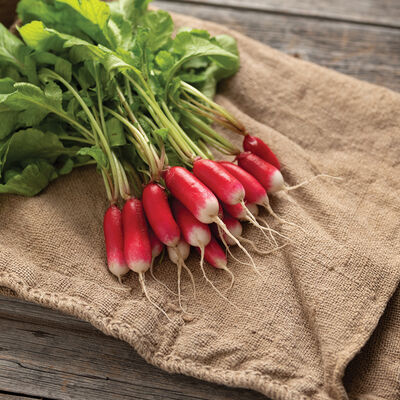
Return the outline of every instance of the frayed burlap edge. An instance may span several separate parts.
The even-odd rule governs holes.
[[[157,354],[154,345],[146,341],[145,336],[137,329],[127,323],[104,316],[90,305],[79,298],[63,294],[52,293],[31,287],[24,282],[15,274],[0,272],[0,286],[13,291],[19,297],[25,300],[72,315],[88,322],[107,335],[115,337],[130,344],[140,356],[153,365],[171,373],[182,374],[215,383],[240,388],[256,390],[275,400],[306,400],[311,398],[256,371],[250,370],[238,371],[228,370],[202,365],[191,360],[187,360],[174,356],[163,356]],[[360,349],[360,342],[355,339],[361,337],[364,346],[378,322],[387,303],[383,298],[383,301],[372,303],[370,308],[366,309],[365,318],[368,310],[368,319],[373,321],[372,326],[365,327],[363,332],[353,335],[350,348],[344,349],[339,353],[333,375],[333,381],[341,381],[348,363]],[[328,398],[325,392],[318,391],[311,397],[324,399]],[[340,396],[347,398],[344,388]],[[397,284],[393,290],[392,295],[397,287]],[[371,317],[373,311],[374,318]]]

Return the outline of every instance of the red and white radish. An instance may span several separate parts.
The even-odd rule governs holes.
[[[217,199],[213,193],[204,184],[185,168],[181,167],[171,167],[165,172],[164,176],[167,187],[174,197],[178,199],[199,221],[208,224],[214,222],[218,216],[219,204]]]
[[[153,301],[148,293],[145,282],[145,272],[150,269],[152,261],[152,252],[147,224],[144,213],[142,202],[136,198],[127,199],[122,211],[122,218],[124,238],[124,256],[129,268],[138,274],[140,284],[145,295],[149,302],[164,314],[169,320],[169,318],[165,311]]]
[[[208,224],[214,222],[220,226],[228,236],[232,236],[238,246],[247,256],[250,260],[255,271],[258,271],[251,256],[248,252],[230,233],[223,222],[218,216],[219,212],[219,202],[213,193],[205,185],[186,169],[182,167],[171,167],[164,173],[164,177],[167,187],[175,198],[176,197],[200,222]]]
[[[141,201],[132,197],[125,204],[123,208],[122,215],[124,238],[124,256],[129,268],[139,274],[143,274],[151,267],[152,254],[148,231]]]
[[[263,186],[267,193],[274,193],[285,189],[285,185],[283,177],[280,171],[276,167],[254,154],[250,152],[241,152],[237,157],[238,162],[239,166],[248,172],[256,178],[259,183]]]
[[[172,214],[165,189],[153,182],[148,184],[147,184],[143,191],[143,195],[142,200],[147,219],[153,231],[161,242],[168,246],[174,247],[179,243],[180,237],[180,230]]]
[[[227,204],[233,205],[244,201],[245,191],[241,183],[223,167],[218,163],[212,160],[202,159],[197,159],[193,165],[193,174],[211,190],[216,195],[218,199]]]
[[[197,247],[203,247],[207,246],[211,239],[211,234],[210,229],[208,225],[203,223],[196,219],[190,211],[177,199],[173,199],[171,203],[173,214],[176,220],[181,231],[183,237],[186,242],[192,246]]]
[[[129,272],[129,268],[126,264],[123,247],[124,243],[123,237],[122,218],[121,210],[115,205],[111,205],[107,210],[104,216],[103,225],[107,256],[108,267],[111,273],[117,277],[120,282],[122,276]]]
[[[261,139],[257,137],[249,135],[244,136],[243,145],[243,149],[256,155],[274,166],[280,170],[281,166],[279,160],[266,143]]]
[[[228,171],[240,181],[245,189],[245,200],[251,204],[246,204],[247,207],[251,212],[250,207],[256,207],[257,204],[262,206],[268,210],[270,214],[278,220],[283,223],[287,223],[291,225],[295,225],[290,223],[289,223],[283,219],[272,210],[269,200],[267,192],[265,189],[254,176],[239,166],[230,162],[223,161],[219,163]],[[255,211],[250,213],[256,218],[258,214],[258,208],[255,216]]]

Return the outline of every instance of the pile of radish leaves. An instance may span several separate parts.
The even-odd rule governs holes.
[[[59,176],[67,174],[77,167],[94,164],[103,177],[108,197],[112,201],[139,190],[144,180],[158,177],[164,165],[191,165],[194,155],[212,159],[209,146],[228,154],[234,154],[236,149],[211,128],[213,113],[193,113],[193,103],[187,101],[193,94],[200,109],[207,109],[207,101],[214,96],[218,81],[234,74],[240,68],[236,40],[226,35],[211,37],[207,31],[186,28],[173,35],[174,25],[170,15],[162,10],[153,11],[148,9],[149,0],[120,0],[109,4],[98,0],[21,0],[18,6],[18,15],[22,23],[16,36],[0,24],[0,193],[7,193],[34,196]]]

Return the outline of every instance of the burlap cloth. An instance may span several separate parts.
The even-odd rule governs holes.
[[[125,285],[135,288],[130,295],[106,270],[101,218],[107,205],[101,180],[93,168],[81,169],[55,182],[39,196],[31,199],[13,196],[1,196],[0,285],[13,290],[17,296],[76,316],[89,322],[105,333],[127,341],[149,362],[167,371],[176,372],[227,385],[255,389],[274,399],[398,399],[400,394],[400,297],[397,288],[400,275],[400,201],[400,95],[288,56],[234,32],[229,32],[239,40],[242,67],[237,76],[223,84],[218,100],[241,118],[251,132],[265,139],[276,152],[283,164],[283,174],[290,185],[321,172],[344,177],[342,182],[322,179],[291,193],[292,203],[284,196],[275,196],[272,203],[276,211],[305,228],[309,235],[289,226],[282,226],[280,230],[293,239],[294,245],[272,255],[254,257],[264,278],[253,273],[250,267],[229,261],[237,283],[228,296],[241,310],[235,308],[219,297],[201,277],[197,255],[193,255],[188,263],[197,281],[198,301],[192,301],[188,279],[183,280],[188,308],[194,317],[183,316],[171,305],[177,301],[149,278],[148,285],[151,293],[169,313],[172,324],[143,298],[136,277],[130,276]],[[176,15],[177,24],[209,29],[215,34],[227,31],[213,24]],[[158,276],[172,286],[176,285],[176,268],[166,261],[157,270]],[[228,285],[228,276],[208,268],[209,275],[221,289]],[[269,247],[254,228],[246,228],[246,235]]]

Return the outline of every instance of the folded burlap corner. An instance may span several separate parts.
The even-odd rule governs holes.
[[[185,317],[170,305],[177,301],[153,281],[147,280],[150,292],[170,315],[171,323],[143,298],[135,275],[127,279],[125,289],[106,271],[101,219],[107,204],[102,183],[93,168],[79,170],[57,181],[34,199],[3,195],[0,199],[0,284],[20,297],[82,318],[107,334],[127,341],[149,362],[164,369],[227,385],[255,389],[274,399],[398,399],[400,391],[399,372],[400,346],[400,296],[398,290],[381,318],[400,280],[400,169],[400,95],[389,90],[356,80],[283,54],[237,33],[203,21],[175,15],[176,24],[208,29],[214,34],[228,32],[239,40],[242,67],[238,74],[222,86],[218,101],[238,115],[251,132],[269,142],[283,164],[283,174],[290,185],[320,173],[342,176],[343,180],[321,179],[290,193],[291,201],[284,195],[272,197],[273,208],[285,218],[304,227],[308,235],[290,226],[272,224],[293,240],[293,245],[271,255],[254,257],[264,278],[253,273],[250,267],[229,261],[237,282],[228,297],[238,308],[229,305],[202,279],[196,254],[187,263],[196,277],[198,297],[196,302],[191,299],[189,281],[184,281],[188,308],[194,318]],[[156,269],[158,276],[172,286],[176,284],[176,268],[166,261]],[[209,274],[219,288],[227,287],[229,277],[210,269]],[[266,248],[270,246],[254,228],[246,228],[246,235]],[[380,322],[364,351],[357,355]],[[345,386],[342,378],[349,362]]]

